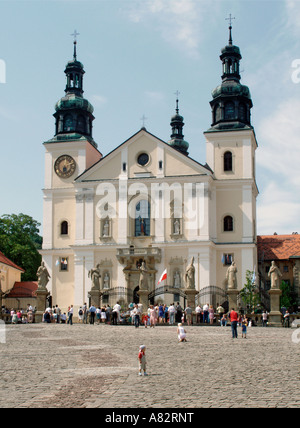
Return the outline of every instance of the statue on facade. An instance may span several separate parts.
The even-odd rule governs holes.
[[[45,265],[44,261],[42,261],[41,265],[38,269],[37,271],[38,283],[38,288],[41,289],[46,289],[46,287],[49,281],[50,277],[50,275]]]
[[[100,280],[101,276],[100,271],[100,264],[97,264],[96,268],[91,269],[88,273],[88,277],[91,278],[92,282],[92,285],[91,290],[100,290]]]
[[[103,237],[109,237],[109,220],[105,220],[105,222],[103,226]]]
[[[271,261],[271,266],[268,273],[268,277],[272,278],[271,279],[271,289],[279,289],[280,287],[279,279],[282,275],[279,269],[275,263],[275,261]]]
[[[178,219],[175,219],[173,225],[173,234],[175,235],[179,235],[180,233],[180,223]]]
[[[236,278],[237,269],[234,261],[232,261],[232,262],[228,269],[227,270],[226,276],[228,287],[228,289],[237,289],[237,276]]]
[[[194,257],[192,257],[191,261],[186,270],[185,276],[186,288],[189,289],[195,289],[195,272],[194,261]]]
[[[178,270],[176,270],[174,276],[174,288],[180,288],[181,284],[180,274]]]
[[[110,277],[108,272],[105,272],[103,279],[103,288],[105,289],[109,289],[110,287]]]
[[[139,289],[142,290],[148,290],[148,270],[144,261],[143,261],[140,267],[139,268],[140,273],[139,282]]]

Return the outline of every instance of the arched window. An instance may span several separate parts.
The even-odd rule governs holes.
[[[73,117],[69,114],[67,114],[64,118],[63,130],[66,132],[71,131],[75,130],[74,129]]]
[[[150,205],[148,201],[146,200],[141,200],[141,201],[137,203],[135,210],[135,236],[150,236]]]
[[[61,235],[68,235],[68,223],[67,221],[63,221],[61,224]]]
[[[233,231],[233,218],[230,216],[225,216],[223,222],[223,226],[224,232]]]
[[[226,151],[228,152],[225,152],[224,157],[224,171],[232,171],[232,153],[230,151]]]
[[[233,102],[230,101],[225,104],[225,111],[224,115],[225,119],[230,120],[230,119],[234,119],[235,115],[235,107]]]

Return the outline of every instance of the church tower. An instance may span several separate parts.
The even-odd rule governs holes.
[[[183,130],[184,122],[183,123],[184,119],[180,114],[179,116],[179,109],[178,105],[179,101],[177,97],[176,102],[176,115],[172,116],[170,125],[172,129],[171,139],[168,142],[168,144],[180,152],[188,156],[188,152],[189,144],[188,142],[184,140]]]
[[[98,150],[92,134],[93,112],[93,107],[88,100],[83,97],[83,77],[85,73],[83,65],[77,58],[77,45],[75,32],[73,59],[67,63],[65,70],[66,80],[65,95],[56,103],[54,116],[55,120],[55,132],[54,137],[44,143],[45,151],[45,182],[43,192],[44,196],[43,205],[43,249],[41,253],[46,264],[51,277],[48,287],[55,302],[61,285],[67,282],[74,283],[74,255],[70,248],[82,239],[82,235],[89,241],[93,240],[91,229],[83,231],[76,226],[83,217],[87,218],[89,229],[93,224],[93,213],[90,207],[93,200],[93,194],[81,196],[75,188],[75,179],[101,159],[102,155]]]
[[[211,126],[204,134],[206,138],[206,160],[208,165],[214,173],[215,184],[212,189],[211,200],[215,217],[211,219],[211,227],[212,237],[217,245],[217,274],[216,283],[221,284],[229,264],[234,260],[239,270],[239,288],[243,287],[247,270],[255,270],[256,262],[256,200],[258,193],[255,172],[255,152],[257,148],[256,136],[250,118],[250,112],[253,105],[249,88],[241,83],[240,68],[241,53],[239,47],[234,45],[232,39],[232,26],[230,17],[229,36],[228,44],[221,51],[220,59],[222,63],[222,81],[212,92],[212,99],[210,103],[212,114],[212,121]]]

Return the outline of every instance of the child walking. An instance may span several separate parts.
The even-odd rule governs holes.
[[[244,316],[242,319],[242,338],[245,337],[243,338],[247,338],[246,336],[247,332],[247,328],[248,322],[247,318]]]
[[[139,349],[138,359],[139,363],[139,376],[142,376],[142,371],[144,371],[144,376],[146,376],[148,375],[146,371],[146,358],[145,353],[146,347],[145,345],[141,345]]]

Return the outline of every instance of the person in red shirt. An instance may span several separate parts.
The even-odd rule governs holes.
[[[144,371],[144,375],[147,376],[146,367],[146,358],[145,353],[146,347],[145,345],[141,345],[139,349],[138,359],[139,363],[139,376],[143,375],[142,374],[142,371]]]
[[[237,330],[238,318],[238,314],[233,307],[229,315],[230,320],[231,324],[232,337],[233,339],[238,337]]]

